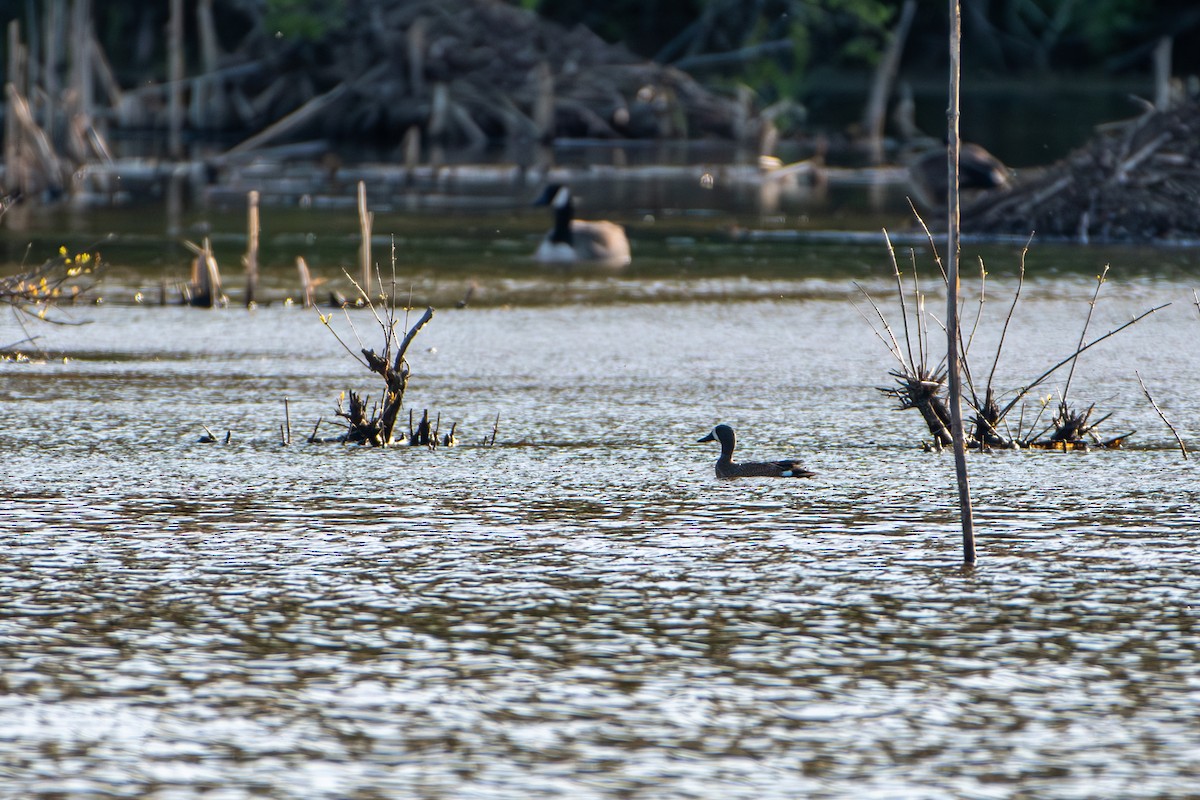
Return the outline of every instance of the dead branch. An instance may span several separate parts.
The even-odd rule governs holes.
[[[1084,322],[1077,348],[1083,344],[1093,315],[1100,290],[1105,282],[1109,266],[1106,264],[1100,275],[1097,276],[1097,284],[1092,298],[1089,302],[1089,309]],[[1066,404],[1067,396],[1078,359],[1078,355],[1081,351],[1077,349],[1075,357],[1071,360],[1071,366],[1062,393],[1062,403]]]
[[[1182,456],[1185,460],[1188,458],[1188,451],[1181,437],[1176,429],[1168,419],[1151,395],[1149,390],[1137,371],[1135,369],[1135,375],[1147,399],[1160,418],[1172,433],[1180,448]]]
[[[1073,353],[1045,371],[1031,382],[1018,391],[1017,395],[1002,409],[1000,416],[1002,419],[1018,402],[1060,368],[1076,359],[1083,352],[1135,324],[1155,312],[1171,305],[1171,303],[1166,303],[1159,306],[1149,309],[1128,322],[1079,348]]]
[[[1001,334],[986,385],[988,391],[992,390],[994,378],[1009,326],[1022,291],[1025,272],[1026,257],[1034,235],[1031,231],[1030,236],[1022,250],[1019,259],[1018,283],[1007,315],[1002,328]]]
[[[898,299],[900,303],[906,343],[908,350],[909,365],[915,365],[916,361],[913,357],[911,341],[908,326],[908,317],[901,277],[894,248],[885,227],[883,232],[897,288]],[[915,280],[915,269],[914,271],[914,282]]]
[[[880,308],[861,285],[855,282],[855,286],[866,299],[876,313],[884,329],[888,335],[888,340],[884,339],[866,315],[858,308],[857,304],[852,304],[859,313],[868,323],[877,337],[888,347],[889,351],[897,360],[905,372],[911,372],[913,368],[910,363],[905,361],[902,350],[885,316]]]

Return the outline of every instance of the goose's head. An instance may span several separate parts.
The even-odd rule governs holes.
[[[559,184],[548,184],[534,202],[534,206],[551,206],[556,209],[568,207],[571,203],[571,197],[569,189],[565,185]]]

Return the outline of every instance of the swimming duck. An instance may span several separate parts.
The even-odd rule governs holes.
[[[570,191],[566,186],[559,184],[549,184],[536,201],[534,205],[550,205],[554,212],[554,226],[546,235],[534,255],[536,260],[547,263],[585,263],[610,267],[624,267],[631,262],[630,244],[622,226],[609,221],[588,221],[574,219],[574,205]]]
[[[737,441],[734,431],[729,425],[719,424],[706,436],[698,440],[698,442],[720,441],[722,454],[716,463],[715,471],[718,478],[756,477],[787,477],[806,478],[813,477],[816,473],[806,470],[796,460],[784,460],[773,462],[754,462],[734,463],[731,458]]]

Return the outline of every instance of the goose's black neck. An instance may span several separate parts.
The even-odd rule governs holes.
[[[574,242],[571,224],[574,216],[573,200],[568,193],[564,201],[560,202],[556,199],[553,207],[554,211],[554,226],[551,233],[550,242],[555,243],[564,243],[573,247]]]

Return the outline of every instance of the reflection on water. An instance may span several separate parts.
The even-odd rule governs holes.
[[[1070,390],[1114,412],[1114,427],[1138,429],[1132,450],[1114,453],[1011,453],[971,457],[982,562],[971,572],[960,568],[950,459],[918,451],[919,420],[891,410],[873,388],[886,382],[887,354],[849,303],[854,289],[831,273],[784,275],[788,264],[772,259],[761,272],[661,279],[675,303],[601,303],[609,283],[598,277],[586,303],[440,311],[414,348],[409,401],[459,423],[464,446],[436,452],[277,444],[285,396],[297,430],[331,414],[338,391],[370,384],[310,313],[277,304],[254,311],[102,306],[82,312],[90,326],[44,330],[43,347],[71,359],[0,365],[0,787],[0,797],[441,798],[453,797],[832,798],[1168,797],[1188,795],[1200,763],[1193,741],[1200,560],[1195,545],[1196,473],[1139,393],[1136,366],[1185,435],[1200,421],[1196,328],[1188,281],[1145,277],[1111,284],[1092,325],[1104,332],[1159,301],[1177,304],[1085,356]],[[998,373],[1013,388],[1073,347],[1092,285],[1070,272],[1031,277]],[[693,442],[719,420],[737,426],[745,456],[797,456],[820,475],[811,481],[717,482],[710,450]],[[229,445],[198,445],[201,423],[232,434]],[[500,413],[498,446],[478,446]],[[868,288],[886,298],[888,280],[867,278]],[[1013,289],[1000,269],[995,297]]]

